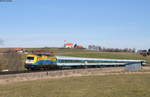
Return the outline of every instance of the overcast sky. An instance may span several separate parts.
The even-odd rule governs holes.
[[[42,47],[46,46],[51,47],[58,47],[63,46],[64,40],[84,45],[85,46],[92,44],[99,45],[106,47],[123,48],[128,48],[145,49],[150,48],[150,0],[13,0],[13,2],[0,2],[0,37],[4,43],[0,47]]]

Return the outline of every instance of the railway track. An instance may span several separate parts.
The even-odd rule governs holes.
[[[44,72],[54,71],[58,71],[62,70],[60,71],[65,70],[77,70],[84,69],[82,70],[91,69],[97,69],[95,68],[61,68],[63,69],[59,69],[45,70],[36,70],[32,71],[26,70],[14,71],[10,71],[0,72],[0,75],[11,75],[16,74],[27,73],[31,73]],[[99,67],[102,68],[117,68],[115,67]],[[124,67],[122,66],[117,66],[120,67]]]
[[[40,72],[44,72],[51,71],[49,70],[37,70],[33,71],[24,70],[20,71],[10,71],[0,72],[0,75],[12,75],[16,74],[29,73],[33,73]],[[56,71],[57,70],[50,70],[52,71]]]
[[[22,71],[10,71],[0,72],[0,75],[5,75],[16,74],[23,73],[27,73],[29,71],[24,70]]]

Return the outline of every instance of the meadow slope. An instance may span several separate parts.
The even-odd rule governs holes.
[[[147,74],[135,74],[131,75],[114,75],[96,76],[78,77],[62,78],[58,79],[54,79],[40,80],[23,82],[19,82],[15,84],[10,84],[0,85],[0,97],[150,97],[150,88],[149,90],[150,84],[149,85],[150,80],[150,76]]]

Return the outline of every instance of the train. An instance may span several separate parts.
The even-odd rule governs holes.
[[[109,59],[93,58],[88,58],[76,57],[60,56],[56,56],[49,54],[28,54],[26,55],[25,68],[28,70],[42,70],[40,69],[44,70],[58,68],[64,68],[71,67],[69,68],[78,67],[83,67],[85,68],[90,67],[94,67],[111,66],[123,66],[131,64],[138,64],[143,65],[145,64],[145,60],[129,60],[113,59]]]

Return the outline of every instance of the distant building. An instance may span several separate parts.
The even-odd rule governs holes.
[[[74,48],[74,44],[72,43],[65,43],[64,46],[66,48]]]
[[[66,48],[79,48],[83,49],[84,47],[81,45],[76,44],[72,43],[68,43],[70,42],[64,44],[65,49]]]
[[[15,50],[14,48],[15,52],[22,53],[24,52],[24,49],[22,48],[15,48]]]
[[[85,48],[81,45],[76,45],[76,48]]]

